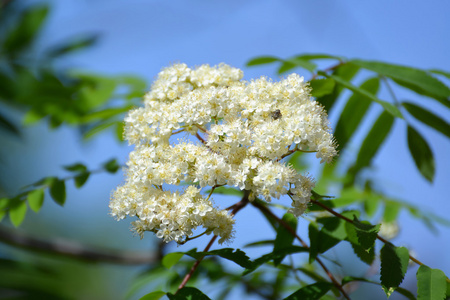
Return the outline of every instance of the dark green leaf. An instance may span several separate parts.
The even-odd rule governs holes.
[[[428,70],[432,73],[444,76],[450,79],[450,73],[448,72],[447,72],[440,70],[432,69],[434,70]]]
[[[353,224],[346,222],[345,227],[347,235],[347,240],[350,242],[355,254],[364,262],[370,266],[373,262],[375,258],[375,248],[373,247],[368,251],[360,245],[356,228]]]
[[[171,300],[210,300],[210,298],[204,294],[199,290],[193,287],[184,287],[178,291],[175,295],[170,293],[167,293],[168,298]]]
[[[323,54],[320,53],[316,54],[303,54],[295,57],[302,59],[307,60],[326,59],[331,59],[340,60],[340,58],[339,57],[327,54]]]
[[[3,48],[5,52],[13,56],[17,56],[17,54],[28,47],[35,39],[37,34],[40,30],[49,10],[47,6],[32,6],[23,12],[18,23],[11,32],[10,31],[4,42]]]
[[[328,282],[316,282],[318,283],[311,284],[303,287],[298,290],[284,299],[285,300],[317,300],[319,299],[327,293],[333,286],[333,284]]]
[[[375,72],[379,74],[390,78],[399,84],[420,94],[435,98],[448,107],[450,107],[450,102],[448,99],[450,96],[450,89],[440,81],[425,71],[409,67],[373,61],[353,60],[351,62],[361,67]]]
[[[354,133],[357,129],[367,111],[372,103],[370,99],[357,93],[353,93],[351,97],[348,100],[345,107],[341,114],[335,130],[334,136],[338,143],[338,150],[343,149]],[[360,88],[375,96],[377,94],[379,87],[379,78],[371,78],[361,84]]]
[[[390,114],[385,111],[383,111],[379,116],[373,126],[364,140],[359,151],[355,164],[352,168],[350,172],[352,174],[356,174],[363,168],[370,165],[371,162],[377,152],[383,143],[385,139],[389,133],[394,122],[394,119],[391,114]]]
[[[166,295],[166,293],[161,291],[156,291],[145,295],[138,300],[157,300],[161,298]]]
[[[0,128],[4,129],[4,130],[9,132],[15,135],[19,135],[20,133],[20,132],[16,125],[15,125],[10,121],[2,115],[0,113]]]
[[[57,178],[54,178],[50,186],[50,194],[54,201],[60,205],[63,206],[65,202],[66,198],[66,193],[65,184],[64,180],[61,180]]]
[[[359,243],[364,249],[368,251],[375,246],[375,243],[380,226],[379,224],[375,225],[371,225],[370,223],[366,222],[361,222],[355,217],[354,216],[353,225],[355,228],[357,235]]]
[[[428,181],[432,182],[434,178],[435,172],[435,163],[433,154],[428,144],[424,138],[412,127],[408,126],[407,128],[407,132],[408,146],[411,154],[417,167],[420,172]]]
[[[336,81],[336,83],[340,84],[351,91],[367,98],[375,102],[380,104],[382,107],[394,117],[403,118],[403,117],[399,109],[390,103],[385,101],[381,100],[372,94],[368,92],[367,91],[355,86],[351,83],[340,77],[335,75],[329,75],[323,72],[319,72],[319,74],[327,77],[332,78]]]
[[[272,56],[260,56],[262,57],[257,57],[247,62],[246,66],[252,66],[264,64],[267,64],[275,62],[280,61],[280,59]]]
[[[342,285],[343,286],[347,284],[348,283],[356,281],[365,282],[380,285],[380,283],[369,280],[365,278],[348,276],[345,276],[342,280],[341,286]],[[397,292],[401,294],[407,298],[411,300],[416,300],[415,296],[409,291],[405,289],[398,287],[394,290]]]
[[[412,103],[405,102],[401,104],[406,108],[408,112],[418,120],[440,132],[450,138],[450,124],[436,115],[427,110],[424,109]]]
[[[446,295],[446,278],[445,273],[438,269],[432,269],[424,265],[421,265],[418,270],[416,275],[417,279],[418,293],[418,300],[430,300],[445,299]]]
[[[205,256],[212,255],[216,255],[226,259],[234,262],[244,268],[252,268],[253,264],[248,257],[243,251],[239,249],[227,248],[222,249],[209,251],[210,252],[197,252],[195,248],[183,254],[185,254],[194,258],[199,259]]]
[[[250,243],[244,245],[243,248],[251,247],[255,247],[268,246],[268,245],[273,246],[274,244],[274,240],[261,240],[263,241],[259,241]]]
[[[23,221],[25,217],[27,209],[27,205],[26,202],[16,198],[17,199],[11,199],[9,210],[9,217],[12,224],[16,227],[18,227]]]
[[[181,259],[184,254],[185,253],[177,252],[173,252],[165,255],[162,260],[162,264],[165,268],[169,269],[174,265]]]
[[[296,246],[290,246],[290,247],[280,250],[276,253],[271,253],[264,255],[259,258],[255,259],[252,263],[251,266],[244,271],[243,275],[246,275],[252,272],[257,269],[257,268],[263,264],[273,260],[279,257],[283,257],[290,254],[302,252],[307,252],[310,250],[307,248]]]
[[[97,42],[98,38],[98,34],[93,34],[85,36],[74,39],[70,42],[57,46],[50,50],[48,54],[50,57],[54,58],[87,48],[93,45]]]
[[[349,81],[358,73],[359,67],[352,64],[343,64],[333,70],[332,74],[336,75],[344,80]],[[317,99],[318,102],[322,104],[327,112],[329,112],[333,106],[340,94],[343,89],[342,85],[335,85],[334,90],[332,94],[326,95]]]
[[[118,164],[116,159],[112,159],[103,164],[103,168],[108,172],[111,173],[115,173],[119,170],[120,166]]]
[[[304,59],[300,56],[296,57],[294,57],[283,61],[283,65],[279,68],[278,73],[279,74],[286,72],[297,67],[300,67],[312,72],[316,69],[317,65],[313,63],[308,60]]]
[[[283,226],[280,225],[277,230],[277,232],[273,250],[273,253],[276,253],[280,250],[292,246],[295,236]],[[296,232],[297,224],[297,218],[293,215],[287,212],[282,218],[283,221],[292,228],[293,231]],[[284,258],[283,256],[275,258],[273,263],[277,266]]]
[[[78,173],[82,173],[86,171],[87,171],[87,167],[83,164],[79,163],[76,163],[71,165],[65,166],[64,165],[64,169],[68,170],[69,171]]]
[[[396,247],[389,243],[386,243],[383,247],[380,252],[381,268],[381,274],[380,278],[383,289],[388,298],[392,293],[400,284],[403,280],[405,273],[406,273],[409,260],[409,252],[406,248],[402,247]]]
[[[331,94],[334,90],[335,84],[334,80],[330,78],[325,78],[327,79],[314,79],[310,81],[310,85],[312,89],[311,94],[314,97],[320,97]]]
[[[88,172],[84,172],[78,175],[74,178],[76,188],[80,188],[85,184],[88,179],[90,175],[90,173]]]
[[[27,196],[27,199],[29,207],[35,212],[39,212],[43,204],[44,200],[44,190],[42,189],[37,189],[29,192]]]

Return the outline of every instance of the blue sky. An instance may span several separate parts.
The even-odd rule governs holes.
[[[161,68],[175,62],[183,62],[190,65],[226,63],[243,69],[246,79],[267,75],[276,79],[275,66],[247,68],[244,64],[251,58],[262,55],[275,55],[283,58],[302,53],[322,53],[384,61],[422,68],[450,70],[450,38],[449,1],[339,1],[331,0],[309,1],[269,1],[265,0],[243,1],[170,1],[66,0],[49,2],[54,7],[40,44],[44,47],[84,33],[98,33],[101,38],[95,47],[72,56],[70,60],[61,61],[59,65],[110,74],[132,73],[143,76],[150,84]],[[371,174],[378,179],[381,187],[387,194],[399,197],[446,217],[449,210],[450,144],[443,136],[417,123],[413,122],[430,143],[437,162],[435,183],[430,184],[421,178],[407,150],[405,124],[398,122],[376,160],[375,167]],[[7,164],[7,168],[18,170],[10,180],[26,184],[43,176],[59,174],[61,165],[83,160],[93,167],[113,156],[124,162],[131,147],[117,144],[108,132],[95,140],[83,144],[76,133],[67,128],[49,133],[42,126],[28,130],[25,141],[13,141],[9,144],[19,151],[17,157],[18,165]],[[129,243],[130,247],[145,249],[151,242],[151,237],[143,241],[128,236],[128,224],[120,224],[108,218],[107,204],[110,192],[123,179],[121,174],[115,176],[99,175],[81,191],[70,190],[67,207],[61,209],[46,203],[49,211],[41,214],[50,218],[57,210],[60,214],[59,219],[69,223],[69,228],[77,229],[84,238],[96,242],[96,234],[88,234],[93,225],[110,237],[118,230],[121,241],[107,242],[120,248]],[[403,228],[395,244],[411,246],[417,253],[420,259],[432,267],[439,267],[450,275],[450,259],[445,249],[450,248],[450,229],[442,227],[438,236],[434,235],[417,221],[402,214]],[[263,236],[263,221],[251,208],[248,213],[238,216],[237,238],[232,247],[239,247],[253,239]],[[448,121],[450,117],[448,108],[397,88],[397,98],[417,101]],[[203,239],[184,248],[189,249],[195,246],[203,248],[207,241]],[[42,171],[21,176],[29,166]],[[391,100],[385,90],[380,95],[386,100]],[[41,150],[37,153],[31,151],[37,144]],[[349,156],[355,155],[351,152],[341,154]],[[354,140],[355,148],[361,142]]]

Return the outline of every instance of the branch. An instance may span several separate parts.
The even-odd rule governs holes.
[[[129,265],[149,264],[157,261],[157,255],[139,252],[121,251],[103,250],[92,248],[77,242],[65,240],[47,240],[39,239],[18,231],[19,230],[12,230],[5,226],[0,226],[0,241],[9,245],[37,252],[45,253],[51,255],[57,255],[79,260],[90,262],[96,262]]]
[[[354,224],[354,221],[342,215],[330,208],[324,204],[316,200],[312,200],[311,198],[311,203],[313,203],[323,208],[327,211],[339,218],[343,219],[344,220],[349,223]],[[424,265],[424,264],[412,256],[410,254],[408,258],[419,265]],[[384,244],[391,243],[385,239],[377,234],[377,239],[378,239],[384,243],[386,243]]]
[[[251,204],[260,210],[263,211],[268,214],[273,218],[282,226],[292,234],[301,243],[303,247],[309,249],[309,247],[303,239],[301,239],[294,229],[287,223],[274,214],[271,210],[266,207],[255,201],[254,200]],[[325,265],[320,259],[319,257],[316,257],[316,260],[325,272],[332,282],[335,287],[339,289],[339,290],[346,299],[350,299],[350,298],[347,294],[343,288],[343,286],[337,281],[333,275]]]
[[[175,294],[184,287],[192,276],[195,271],[198,267],[200,263],[203,259],[203,257],[200,257],[194,264],[191,268],[189,272],[184,278],[182,282],[179,286]],[[233,209],[231,213],[233,216],[239,211],[247,205],[249,201],[248,197],[250,192],[246,191],[243,197],[239,202],[234,205],[233,204]],[[217,239],[217,235],[214,235],[208,244],[203,251],[204,252],[208,252],[211,247],[216,239]]]

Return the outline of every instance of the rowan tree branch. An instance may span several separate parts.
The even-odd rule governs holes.
[[[52,255],[56,255],[89,262],[95,262],[128,265],[136,265],[153,263],[158,260],[158,253],[150,253],[110,250],[103,250],[90,247],[78,242],[60,239],[48,240],[40,239],[29,235],[14,229],[9,228],[5,226],[0,225],[0,242],[13,246],[36,252]]]

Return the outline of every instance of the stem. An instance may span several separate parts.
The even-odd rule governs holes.
[[[179,286],[175,294],[184,287],[190,279],[204,257],[200,257],[194,264],[191,268],[188,274],[186,274],[183,280]],[[246,206],[249,202],[248,195],[249,197],[249,192],[245,190],[245,193],[242,199],[234,205],[234,207],[231,213],[233,216],[239,211]],[[217,237],[215,234],[202,252],[206,252],[210,249]]]
[[[138,252],[102,250],[92,248],[77,242],[66,240],[47,240],[39,239],[18,231],[9,228],[5,226],[0,226],[0,241],[9,245],[37,252],[45,253],[51,256],[56,255],[89,262],[95,262],[110,263],[128,265],[135,265],[152,263],[157,261],[157,254],[137,253]]]
[[[287,230],[296,238],[297,238],[303,247],[309,249],[309,247],[303,239],[301,239],[294,229],[287,223],[274,214],[271,210],[266,207],[255,201],[254,200],[251,204],[260,210],[265,212],[271,216],[273,218],[282,226]],[[319,257],[316,257],[316,260],[325,272],[335,286],[335,287],[339,289],[339,290],[346,299],[350,299],[350,298],[345,291],[342,286],[335,278],[333,275],[325,265],[320,259]]]
[[[354,224],[354,221],[342,215],[330,208],[324,204],[316,200],[311,200],[311,202],[323,208],[335,216],[344,220],[349,223]],[[409,259],[418,264],[419,265],[424,265],[422,262],[413,257],[414,256],[409,255]],[[377,234],[377,239],[381,241],[386,244],[390,242],[385,239]]]
[[[323,72],[327,72],[332,71],[339,67],[340,67],[340,66],[345,64],[345,62],[341,61],[339,63],[332,66],[323,70]],[[319,73],[315,73],[310,80],[310,81],[316,78],[317,78],[318,74]]]

